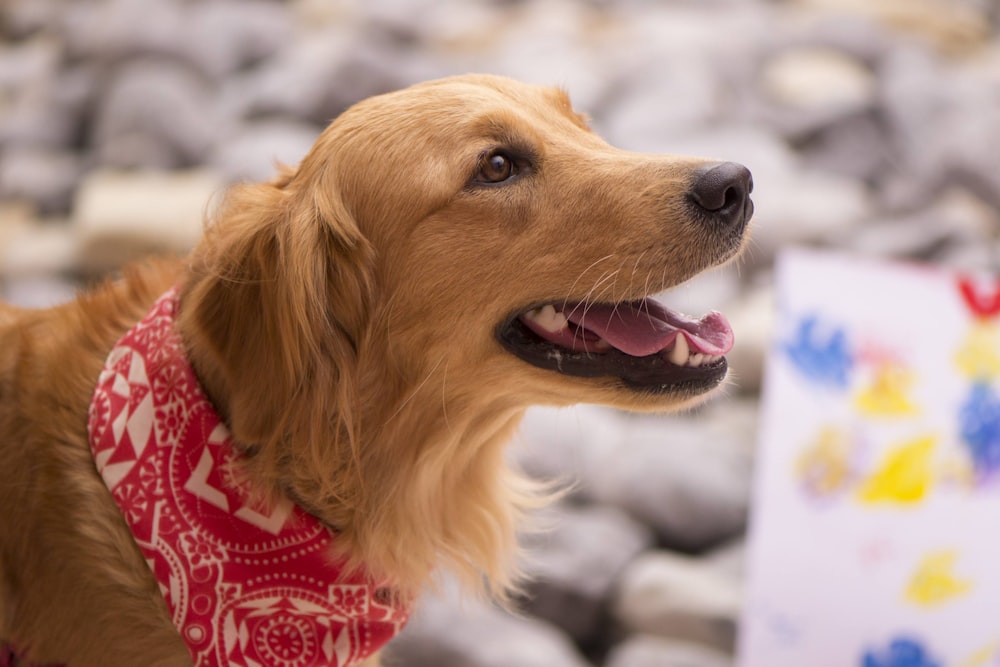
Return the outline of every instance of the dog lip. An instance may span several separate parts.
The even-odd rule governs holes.
[[[732,329],[725,317],[720,313],[713,311],[700,318],[693,318],[672,310],[649,297],[640,300],[609,303],[566,302],[558,305],[553,303],[524,312],[519,317],[522,323],[543,339],[572,351],[603,352],[613,348],[631,356],[639,357],[668,352],[675,347],[682,348],[674,363],[681,365],[688,360],[687,350],[698,357],[698,366],[702,359],[712,360],[727,353],[732,349],[734,340]]]
[[[728,362],[724,356],[713,357],[711,361],[697,366],[673,364],[665,353],[656,353],[644,356],[634,356],[613,348],[602,351],[574,350],[549,341],[536,333],[524,323],[519,315],[514,315],[503,322],[496,330],[497,341],[511,354],[536,367],[568,376],[590,379],[612,378],[620,381],[627,389],[652,393],[667,393],[695,395],[708,391],[720,384],[728,373]]]

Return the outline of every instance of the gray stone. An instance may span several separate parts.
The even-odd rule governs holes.
[[[0,199],[28,200],[43,214],[66,213],[69,209],[74,192],[83,172],[80,157],[74,153],[14,147],[0,154]]]
[[[79,188],[73,209],[73,224],[80,236],[84,269],[90,272],[102,272],[114,269],[129,260],[151,253],[163,252],[184,253],[189,251],[201,236],[205,219],[214,201],[224,190],[222,180],[215,173],[204,170],[185,172],[137,172],[95,171],[87,175]]]
[[[209,86],[197,73],[188,67],[168,61],[141,60],[126,65],[115,77],[97,111],[94,142],[98,160],[102,165],[121,168],[174,168],[202,163],[228,126],[222,119]]]
[[[412,667],[577,667],[588,667],[588,663],[562,633],[546,623],[510,614],[488,605],[458,598],[454,592],[448,592],[443,596],[429,595],[422,598],[407,628],[389,645],[387,663]]]
[[[185,56],[198,66],[200,70],[213,77],[220,78],[248,65],[267,59],[296,38],[292,15],[280,4],[266,0],[212,0],[188,5]]]
[[[293,166],[299,163],[309,150],[319,135],[321,128],[315,125],[289,120],[267,120],[247,123],[234,132],[231,137],[217,146],[210,162],[225,180],[258,182],[270,179],[276,172],[276,163]]]
[[[527,586],[527,595],[523,605],[524,610],[561,628],[582,645],[592,644],[602,637],[607,604],[617,577],[631,560],[654,543],[650,530],[621,511],[607,506],[564,506],[550,510],[544,523],[552,527],[539,533],[529,535],[523,542],[526,548],[525,571],[531,579]]]
[[[0,36],[4,36],[13,41],[25,39],[45,29],[57,24],[58,15],[64,3],[59,0],[8,0],[0,6]]]
[[[703,559],[704,564],[723,576],[729,577],[735,582],[743,582],[746,572],[746,552],[747,546],[745,537],[742,536],[706,554]]]
[[[852,112],[870,107],[874,100],[876,85],[874,74],[864,62],[840,50],[822,46],[810,46],[790,49],[772,55],[763,65],[760,82],[764,95],[776,104],[801,111],[836,113]]]
[[[735,645],[736,628],[741,606],[742,596],[740,584],[732,578],[690,558],[664,551],[647,553],[631,563],[623,574],[614,605],[614,617],[623,629],[630,633],[641,633],[694,642],[725,653],[732,653]]]
[[[752,234],[754,247],[750,261],[769,264],[781,247],[794,244],[841,243],[845,241],[867,220],[874,214],[874,204],[866,186],[855,180],[815,170],[802,170],[759,177],[755,174],[756,189],[753,196],[756,208]]]
[[[694,552],[705,550],[742,533],[746,525],[750,495],[753,433],[729,432],[722,423],[712,424],[709,417],[660,419],[637,418],[631,426],[624,426],[618,451],[589,473],[588,490],[595,499],[621,507],[654,529],[661,543],[671,548]],[[713,413],[725,419],[725,411],[720,410]]]
[[[61,59],[61,48],[57,42],[49,38],[34,38],[23,43],[10,45],[0,43],[0,92],[7,96],[13,95],[30,87],[43,86],[55,76]]]
[[[766,358],[768,352],[773,344],[773,327],[777,305],[776,298],[769,274],[760,283],[748,287],[739,301],[734,303],[725,311],[734,332],[736,341],[733,349],[727,356],[730,369],[730,385],[742,394],[756,396],[761,389]]]
[[[36,38],[23,45],[0,49],[0,148],[13,146],[62,150],[71,147],[77,135],[82,107],[88,93],[81,84],[92,87],[93,81],[82,76],[86,68],[76,67],[60,70],[62,51],[58,44],[47,38]]]
[[[31,308],[45,308],[59,305],[67,302],[75,298],[79,290],[79,286],[68,280],[55,277],[39,276],[6,279],[0,286],[0,299],[16,306]]]
[[[190,27],[185,10],[185,4],[171,0],[81,0],[73,3],[62,3],[58,18],[58,31],[73,59],[90,59],[106,62],[114,62],[136,57],[149,56],[183,57]]]
[[[333,24],[304,34],[292,44],[258,67],[226,82],[222,93],[224,105],[230,114],[246,118],[273,115],[290,117],[325,125],[350,105],[364,98],[397,89],[425,79],[435,78],[443,72],[432,58],[415,58],[407,48],[393,43],[383,35],[362,33],[340,24]]]
[[[40,284],[43,288],[53,281],[57,284],[64,282],[58,276],[71,274],[79,266],[79,246],[77,234],[65,220],[48,219],[44,223],[37,218],[31,205],[0,204],[0,278],[5,279],[12,290],[17,290],[18,294],[37,294],[41,288],[35,289]],[[28,300],[19,297],[18,302],[28,304]],[[64,291],[56,291],[61,295]]]
[[[713,547],[743,532],[749,503],[755,429],[748,428],[741,402],[722,398],[692,417],[661,417],[630,415],[586,406],[563,410],[530,410],[522,426],[520,445],[513,454],[526,471],[542,477],[576,481],[576,494],[594,501],[617,506],[654,529],[663,544],[686,551],[699,551]]]
[[[734,659],[726,653],[689,642],[665,639],[653,636],[637,635],[625,640],[613,648],[604,663],[604,667],[733,667]]]
[[[866,110],[858,113],[845,115],[810,134],[799,142],[799,151],[804,165],[811,170],[824,171],[864,183],[879,184],[891,170],[894,152],[883,121],[876,111]]]
[[[717,77],[712,76],[708,63],[694,61],[690,62],[657,62],[648,64],[649,73],[639,73],[615,92],[614,103],[610,105],[600,123],[602,132],[612,144],[624,149],[650,153],[675,152],[671,145],[673,137],[689,128],[702,126],[717,115],[720,92]]]

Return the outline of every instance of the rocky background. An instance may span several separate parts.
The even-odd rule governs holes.
[[[531,411],[513,454],[530,473],[576,481],[571,494],[544,517],[553,527],[527,539],[534,576],[517,615],[469,600],[459,601],[448,585],[427,598],[392,652],[400,667],[724,667],[734,664],[741,598],[742,548],[751,496],[758,395],[771,315],[773,259],[782,246],[804,244],[975,269],[997,270],[1000,227],[1000,4],[994,0],[410,0],[8,0],[0,4],[0,297],[39,306],[68,298],[78,286],[147,251],[184,251],[196,241],[204,213],[228,182],[269,177],[275,160],[294,164],[326,123],[355,100],[421,80],[470,71],[488,71],[566,87],[599,133],[620,147],[648,152],[691,153],[741,161],[753,169],[757,186],[754,242],[741,262],[705,275],[667,297],[669,304],[695,314],[713,308],[727,312],[738,334],[729,392],[693,414],[669,417],[629,416],[597,408]]]

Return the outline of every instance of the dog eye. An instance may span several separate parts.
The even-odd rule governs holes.
[[[481,160],[477,173],[474,179],[475,182],[492,184],[504,182],[517,174],[519,169],[515,161],[508,155],[502,152],[497,151],[489,154]]]

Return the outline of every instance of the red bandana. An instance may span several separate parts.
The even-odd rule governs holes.
[[[89,413],[90,441],[96,465],[120,508],[164,595],[176,626],[187,645],[196,667],[344,667],[356,664],[377,651],[406,624],[408,610],[393,604],[392,595],[361,577],[349,577],[327,556],[334,533],[287,499],[268,511],[253,503],[231,473],[236,455],[229,433],[198,384],[173,323],[179,295],[173,289],[158,300],[150,313],[114,346],[101,373]]]

